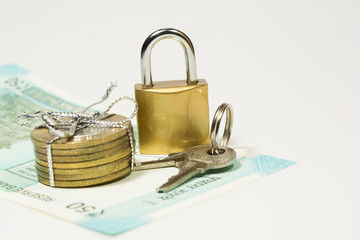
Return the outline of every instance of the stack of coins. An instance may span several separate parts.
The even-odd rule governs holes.
[[[47,141],[53,137],[47,128],[37,128],[32,131],[31,138],[34,148],[36,169],[39,182],[50,186],[51,173],[53,173],[54,187],[83,187],[96,185],[114,181],[122,178],[128,175],[131,170],[132,153],[134,142],[130,143],[134,138],[129,136],[129,132],[127,128],[121,128],[115,127],[111,128],[95,127],[86,127],[76,132],[75,136],[71,137],[70,139],[62,138],[51,143],[51,161],[48,161]],[[112,115],[105,120],[108,121],[123,121],[125,117],[118,115]],[[130,134],[132,134],[132,129],[129,121],[127,127],[131,128]]]

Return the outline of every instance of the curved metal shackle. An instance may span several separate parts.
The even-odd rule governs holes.
[[[231,135],[233,120],[233,109],[231,105],[226,103],[222,103],[217,109],[214,115],[214,116],[211,127],[210,136],[210,153],[213,154],[220,154],[219,147],[220,146],[228,147],[227,146]],[[226,119],[224,131],[220,144],[217,141],[217,135],[219,130],[220,124],[221,121],[225,112],[226,110]]]
[[[170,28],[166,28],[164,29],[160,29],[154,32],[144,41],[141,52],[141,72],[142,82],[145,86],[149,87],[153,86],[152,80],[151,67],[151,52],[154,45],[158,42],[164,39],[172,39],[176,40],[183,46],[185,57],[186,66],[187,82],[188,85],[197,83],[197,75],[196,68],[195,53],[194,48],[190,39],[182,32],[176,29]]]

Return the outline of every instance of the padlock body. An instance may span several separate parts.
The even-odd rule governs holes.
[[[197,145],[204,144],[209,144],[209,116],[208,93],[208,86],[205,80],[199,79],[196,85],[187,85],[185,80],[175,81],[165,81],[155,82],[151,89],[141,84],[135,84],[135,96],[138,106],[137,120],[140,152],[143,154],[166,154],[180,152]]]

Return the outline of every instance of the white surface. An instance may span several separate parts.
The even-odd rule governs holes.
[[[359,177],[360,115],[360,1],[211,1],[200,1],[0,1],[0,64],[16,63],[71,92],[94,101],[100,98],[111,80],[121,79],[122,87],[117,94],[133,96],[133,84],[140,82],[139,56],[142,43],[151,32],[163,27],[174,27],[183,31],[192,39],[197,55],[198,77],[206,79],[209,83],[210,115],[222,101],[231,103],[236,111],[231,145],[254,147],[258,152],[291,160],[299,163],[292,167],[206,202],[117,236],[110,239],[181,239],[185,237],[211,239],[359,239],[360,211]],[[105,239],[109,237],[8,202],[0,200],[0,239]],[[181,79],[185,77],[182,49],[175,41],[166,40],[157,45],[153,52],[153,65],[154,79]]]

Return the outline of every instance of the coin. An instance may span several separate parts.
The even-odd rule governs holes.
[[[96,153],[78,155],[60,156],[52,155],[52,162],[63,162],[61,163],[70,162],[77,162],[88,161],[97,159],[107,157],[122,151],[127,150],[130,146],[129,142],[126,142],[126,143],[104,151],[94,152]],[[46,154],[42,154],[35,151],[34,150],[35,158],[45,161],[47,161],[47,156]]]
[[[70,138],[62,138],[55,141],[51,144],[52,149],[67,149],[82,148],[101,144],[120,138],[125,135],[127,135],[127,128],[107,128],[91,127],[87,127],[76,132],[76,135]],[[31,134],[31,139],[34,144],[38,147],[42,148],[46,148],[46,142],[54,137],[49,132],[48,128],[35,128]],[[123,116],[119,115],[112,115],[105,120],[110,121],[121,121],[127,119]],[[123,124],[130,126],[130,122],[128,122]]]
[[[130,166],[131,158],[130,156],[126,156],[128,157],[121,158],[111,162],[95,166],[85,168],[81,168],[65,169],[53,168],[53,170],[54,174],[61,175],[71,175],[84,174],[91,173],[99,171],[108,170],[110,170],[120,164],[127,166]],[[48,167],[45,167],[40,164],[36,162],[35,165],[39,170],[47,174],[47,177],[49,174]]]
[[[65,181],[55,180],[54,182],[56,187],[72,188],[73,187],[82,187],[98,185],[106,183],[115,181],[125,177],[131,172],[131,167],[127,167],[123,169],[114,173],[103,176],[96,178],[84,180]],[[49,179],[47,179],[38,175],[38,181],[46,185],[50,186]]]
[[[131,157],[131,148],[122,151],[111,156],[107,157],[89,161],[78,162],[70,163],[72,162],[60,163],[54,162],[52,163],[54,171],[56,169],[74,169],[91,167],[100,165],[112,162],[120,159],[125,158]],[[47,161],[41,160],[35,158],[35,162],[40,165],[44,167],[48,168],[48,165]]]
[[[127,128],[86,127],[76,132],[75,136],[68,138],[61,138],[51,143],[51,156],[54,181],[56,187],[80,187],[91,186],[101,184],[119,179],[128,175],[131,171],[132,149]],[[33,130],[31,134],[31,139],[34,145],[35,165],[39,182],[49,186],[49,176],[47,144],[48,141],[54,138],[49,132],[47,128]],[[106,121],[118,122],[127,119],[119,115],[114,115],[107,118]],[[123,123],[131,130],[129,134],[132,134],[132,128],[130,122]],[[134,138],[132,138],[132,139],[134,145]]]
[[[88,147],[72,149],[53,149],[52,147],[52,155],[60,156],[61,155],[65,156],[74,155],[89,154],[110,149],[119,145],[121,145],[127,142],[129,142],[129,139],[127,135],[126,135],[117,139],[101,144]],[[39,153],[43,154],[47,154],[47,150],[48,149],[39,147],[35,144],[34,145],[34,150]]]
[[[67,170],[61,169],[60,174],[58,169],[54,169],[54,180],[68,181],[71,180],[82,180],[91,179],[111,174],[121,170],[130,166],[130,159],[125,160],[120,160],[110,163],[102,165],[89,168],[81,169],[75,169]],[[38,175],[44,178],[49,179],[49,174],[48,169],[43,167],[37,164],[35,166]]]

